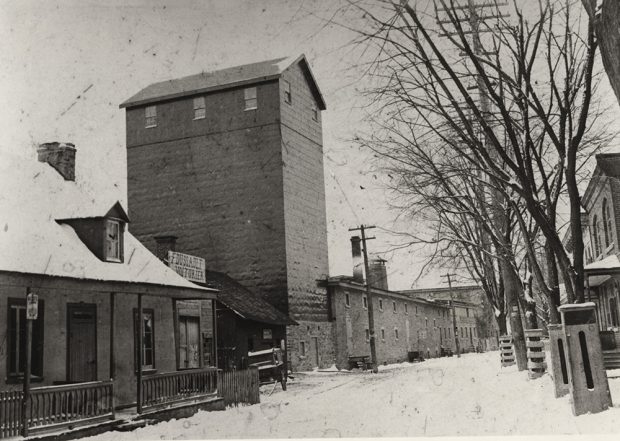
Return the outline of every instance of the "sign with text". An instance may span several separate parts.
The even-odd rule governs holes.
[[[27,299],[26,318],[29,320],[36,320],[38,317],[38,295],[31,293],[27,293]]]
[[[206,283],[206,275],[205,270],[206,268],[205,259],[199,257],[172,251],[168,251],[168,264],[170,268],[188,280],[196,282]]]

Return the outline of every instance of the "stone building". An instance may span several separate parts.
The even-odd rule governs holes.
[[[413,298],[420,298],[434,301],[446,305],[453,304],[456,318],[456,327],[461,351],[467,352],[479,349],[485,350],[497,348],[497,339],[499,335],[499,330],[491,308],[482,289],[477,285],[464,286],[433,288],[405,290],[399,292]]]
[[[305,369],[332,364],[334,359],[331,324],[328,320],[327,288],[316,285],[318,279],[325,279],[328,269],[321,115],[325,103],[304,55],[294,59],[277,59],[151,84],[120,105],[126,110],[129,212],[132,218],[132,233],[151,250],[156,249],[155,236],[177,236],[177,250],[206,259],[207,268],[227,274],[262,297],[300,325],[287,327],[287,348],[292,369]]]
[[[396,292],[373,287],[371,291],[374,310],[374,324],[376,339],[377,362],[381,364],[407,361],[409,352],[416,352],[426,358],[437,357],[442,354],[442,348],[455,350],[452,329],[452,318],[449,306],[423,299],[416,299]],[[348,276],[338,276],[327,279],[335,336],[336,366],[340,368],[348,368],[350,357],[370,356],[368,316],[368,301],[364,282]]]
[[[370,356],[370,342],[368,308],[368,299],[365,284],[367,280],[371,288],[377,360],[378,363],[392,363],[408,360],[410,353],[427,358],[440,356],[448,349],[455,350],[451,310],[449,305],[421,298],[417,298],[389,290],[386,261],[378,256],[369,256],[369,273],[365,275],[361,249],[361,239],[355,235],[351,240],[353,264],[353,276],[343,276],[329,277],[326,281],[330,304],[330,319],[333,324],[337,368],[349,368],[350,358]]]

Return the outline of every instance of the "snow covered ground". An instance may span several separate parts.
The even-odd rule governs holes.
[[[602,434],[620,433],[620,376],[609,379],[614,408],[598,414],[573,417],[568,396],[555,400],[551,378],[547,375],[535,380],[529,380],[526,372],[518,372],[515,366],[501,368],[498,351],[483,354],[466,354],[459,359],[455,357],[428,360],[422,363],[384,366],[374,375],[368,372],[315,372],[295,375],[286,393],[278,386],[270,396],[272,387],[263,388],[260,404],[217,412],[200,412],[190,418],[161,423],[126,433],[107,433],[90,439],[99,440],[236,438],[373,437],[488,435]]]

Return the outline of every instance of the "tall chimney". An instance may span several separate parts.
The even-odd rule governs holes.
[[[172,235],[164,235],[160,236],[155,236],[154,238],[156,242],[156,250],[155,255],[161,260],[167,263],[168,261],[168,251],[176,251],[176,242],[179,237]]]
[[[354,236],[350,238],[351,242],[352,253],[353,267],[353,279],[361,283],[364,283],[364,277],[363,273],[364,269],[364,265],[361,250],[361,240],[359,236]]]
[[[368,277],[369,281],[369,284],[373,287],[384,290],[388,290],[387,273],[386,264],[386,260],[385,260],[378,256],[375,256],[369,259],[369,273]]]
[[[66,181],[75,181],[75,162],[76,150],[74,144],[68,143],[51,142],[40,144],[37,150],[39,162],[46,162],[59,172]]]

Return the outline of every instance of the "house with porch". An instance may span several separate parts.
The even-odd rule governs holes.
[[[584,269],[586,289],[586,300],[595,302],[606,368],[620,368],[620,259],[620,244],[619,240],[620,226],[620,153],[596,154],[596,166],[582,199],[583,213],[585,265]]]
[[[129,218],[120,202],[89,191],[88,183],[76,179],[75,164],[76,149],[72,144],[50,143],[39,146],[38,159],[4,155],[0,163],[3,185],[0,200],[0,316],[0,373],[0,438],[17,435],[23,417],[29,432],[77,425],[115,417],[116,410],[133,408],[138,412],[187,400],[216,400],[217,368],[205,365],[200,346],[190,348],[181,339],[180,327],[187,323],[185,315],[190,301],[215,302],[217,290],[193,284],[168,267],[142,245],[128,230]],[[191,318],[202,330],[213,334],[213,322],[203,323],[202,314],[190,311]],[[38,296],[36,320],[26,302],[27,292]],[[30,366],[31,395],[23,396],[26,367]],[[26,400],[26,415],[21,414],[21,400]]]

